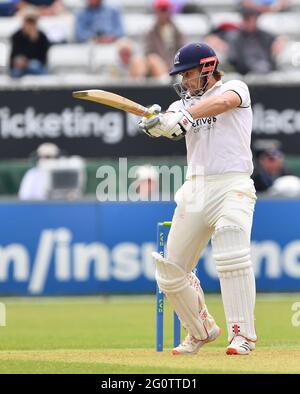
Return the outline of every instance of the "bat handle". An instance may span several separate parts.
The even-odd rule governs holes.
[[[146,108],[145,114],[144,116],[149,119],[154,116],[160,113],[161,109],[161,107],[157,105],[153,105],[152,107],[148,108]]]
[[[155,112],[147,112],[147,114],[146,112],[144,116],[148,119],[149,119],[155,115],[157,115],[157,113]]]

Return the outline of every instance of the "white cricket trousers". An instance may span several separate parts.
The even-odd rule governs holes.
[[[177,205],[173,217],[167,243],[167,259],[179,265],[188,273],[192,271],[198,263],[199,259],[213,234],[218,228],[234,225],[244,230],[250,244],[250,239],[253,215],[256,198],[256,194],[253,181],[248,174],[240,173],[229,173],[227,174],[208,176],[195,176],[185,182],[175,194],[175,201]]]
[[[220,282],[222,296],[228,331],[228,338],[230,342],[235,335],[241,335],[252,341],[256,341],[254,312],[255,302],[255,279],[250,256],[250,238],[254,207],[256,199],[255,189],[252,180],[248,174],[240,173],[230,173],[230,174],[211,176],[195,176],[185,182],[175,195],[176,206],[167,243],[167,260],[181,267],[186,273],[190,273],[195,267],[209,240],[212,239],[212,250]]]

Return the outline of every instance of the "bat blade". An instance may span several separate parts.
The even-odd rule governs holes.
[[[108,91],[94,89],[92,90],[76,91],[71,94],[74,98],[92,101],[122,110],[126,112],[132,113],[136,115],[141,116],[151,117],[153,114],[145,107],[131,100],[124,97]]]

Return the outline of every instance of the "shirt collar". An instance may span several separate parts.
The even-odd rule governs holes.
[[[210,92],[217,87],[221,86],[222,85],[222,81],[220,80],[218,81],[209,89],[203,93],[202,97],[208,93],[209,92]]]
[[[217,87],[221,86],[222,85],[222,81],[220,80],[216,82],[211,88],[206,91],[200,96],[187,96],[185,97],[185,101],[189,101],[189,100],[193,101],[194,100],[198,100],[205,96],[206,94],[206,93],[210,92]]]
[[[188,96],[188,94],[185,98],[186,101],[191,100],[195,100],[199,99],[198,100],[205,96],[206,94],[207,93],[212,91],[216,88],[224,84],[222,82],[221,80],[219,81],[218,81],[210,88],[205,92],[201,95],[203,96]]]

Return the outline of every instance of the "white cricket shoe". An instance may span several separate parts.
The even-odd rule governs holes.
[[[181,344],[173,349],[172,352],[173,355],[192,355],[197,353],[201,347],[207,343],[214,341],[217,337],[221,335],[221,329],[216,325],[211,332],[206,340],[199,340],[192,336],[188,334],[187,336]]]
[[[229,355],[248,355],[251,351],[255,349],[255,343],[246,339],[246,338],[240,335],[236,335],[231,341],[229,345],[226,350],[226,354]]]

